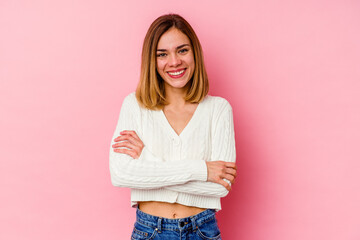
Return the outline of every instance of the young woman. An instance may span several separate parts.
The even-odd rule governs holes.
[[[200,43],[194,31],[187,21],[177,14],[168,14],[157,18],[151,25],[144,40],[142,55],[141,77],[136,91],[125,97],[122,105],[118,122],[112,140],[110,154],[110,167],[111,179],[114,186],[131,188],[131,207],[137,207],[135,223],[131,239],[221,239],[215,213],[221,209],[220,198],[227,195],[236,176],[234,131],[232,109],[229,103],[224,98],[207,95],[209,86]]]

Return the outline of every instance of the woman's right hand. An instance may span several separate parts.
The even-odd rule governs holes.
[[[232,184],[233,184],[236,177],[236,168],[237,170],[235,163],[231,162],[219,161],[206,161],[207,166],[208,176],[207,181],[217,183],[223,185],[229,192],[231,189],[231,185],[227,182],[223,180],[226,179]]]

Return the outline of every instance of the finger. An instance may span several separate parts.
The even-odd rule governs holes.
[[[223,178],[228,180],[228,182],[229,180],[231,184],[233,184],[235,179],[235,177],[233,175],[227,174],[224,176],[223,177]]]
[[[119,141],[128,140],[132,138],[134,138],[130,135],[121,135],[117,137],[113,140],[117,142]]]
[[[129,136],[128,134],[128,140],[132,143],[140,148],[144,147],[143,146],[143,142],[139,139],[137,139],[132,136]]]
[[[136,144],[140,147],[143,147],[143,143],[136,133],[135,131],[126,130],[124,131],[123,131],[119,134],[123,134],[120,136],[124,136],[123,137],[132,139],[134,144]]]
[[[138,157],[134,151],[132,150],[122,148],[124,149],[115,148],[117,149],[114,149],[114,152],[123,153],[128,155],[135,159],[139,158]]]
[[[225,162],[225,166],[230,168],[234,168],[236,171],[237,168],[235,163],[231,162]]]
[[[230,183],[229,185],[226,181],[225,181],[222,179],[220,179],[219,182],[222,186],[223,185],[229,192],[231,189]]]
[[[133,137],[130,135],[123,135],[121,136],[120,136],[114,139],[114,141],[118,142],[121,141],[128,141],[137,146],[141,148],[143,147],[143,144],[141,140],[138,140]]]
[[[113,140],[116,142],[122,141],[127,139],[128,137],[128,135],[122,135],[124,136],[121,135],[117,137]]]
[[[113,145],[113,149],[114,148],[126,147],[135,151],[139,154],[140,148],[137,146],[129,142],[125,141],[119,143],[117,143]]]
[[[132,136],[138,140],[140,140],[141,141],[139,137],[138,136],[135,131],[131,130],[125,130],[119,133],[122,135],[127,134],[128,134]]]
[[[235,178],[237,175],[236,170],[232,168],[226,168],[226,171],[224,171],[228,174],[230,174],[234,176]]]

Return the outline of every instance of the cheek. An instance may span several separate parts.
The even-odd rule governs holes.
[[[158,71],[159,72],[164,69],[165,64],[164,61],[158,60],[157,61],[156,67]]]
[[[195,65],[195,61],[193,55],[192,55],[188,57],[187,60],[188,65],[192,67],[193,69]]]

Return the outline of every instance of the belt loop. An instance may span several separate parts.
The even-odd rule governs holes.
[[[160,234],[161,231],[161,227],[162,217],[160,217],[158,218],[157,229]]]
[[[195,219],[194,217],[191,217],[192,227],[193,231],[195,232],[197,228],[196,224]]]

